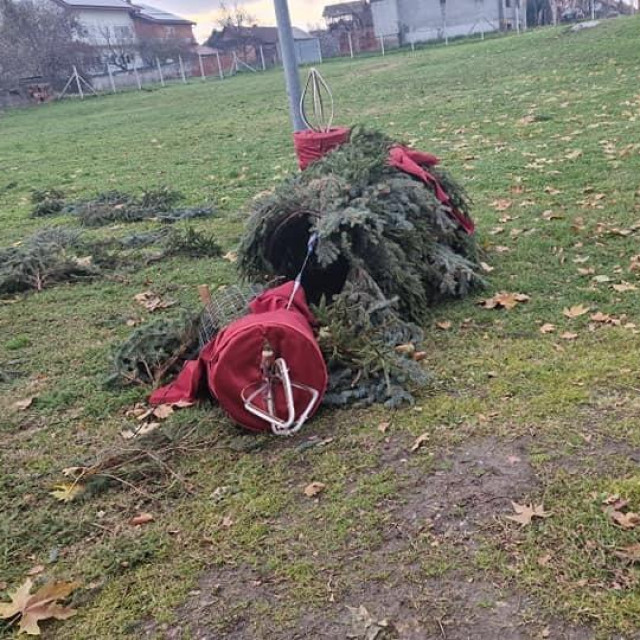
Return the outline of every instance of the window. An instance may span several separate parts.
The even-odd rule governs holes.
[[[120,40],[124,40],[132,38],[132,32],[130,26],[114,26],[113,28],[115,37]]]

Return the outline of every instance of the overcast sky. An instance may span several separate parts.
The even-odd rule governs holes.
[[[196,36],[199,41],[206,39],[215,25],[220,5],[218,0],[144,0],[150,4],[190,19],[199,24],[195,29]],[[331,4],[332,0],[289,0],[290,14],[294,25],[306,29],[313,26],[322,24],[322,11],[325,4]],[[273,0],[242,0],[237,4],[242,4],[256,19],[257,23],[265,25],[275,25],[275,16],[273,8]],[[230,0],[226,5],[233,6],[235,0]]]

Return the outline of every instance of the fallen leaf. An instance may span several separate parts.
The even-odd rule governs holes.
[[[515,522],[516,522],[522,526],[525,526],[531,523],[533,518],[546,518],[552,515],[548,512],[544,512],[543,504],[537,505],[532,504],[526,505],[521,505],[513,501],[511,503],[516,515],[514,516],[506,516],[506,518]]]
[[[406,355],[410,355],[414,353],[416,349],[414,343],[408,343],[404,344],[400,344],[395,347],[395,351],[400,354]]]
[[[490,273],[495,270],[495,267],[490,266],[490,265],[485,262],[479,262],[480,266],[483,272]]]
[[[35,399],[35,395],[34,397],[31,397],[24,400],[15,402],[13,406],[17,409],[20,410],[25,410],[31,407]]]
[[[165,309],[176,304],[176,301],[165,301],[158,295],[150,291],[145,291],[134,296],[134,300],[140,304],[150,312],[153,312],[159,309]]]
[[[232,263],[233,263],[237,262],[238,258],[238,253],[234,251],[230,251],[222,257],[224,259]]]
[[[234,520],[229,516],[225,516],[222,521],[222,526],[226,528],[230,528],[234,524]]]
[[[152,413],[157,419],[162,420],[166,419],[174,413],[174,410],[172,406],[168,404],[162,404],[153,409]]]
[[[537,564],[542,567],[546,567],[549,563],[552,558],[552,553],[548,553],[544,555],[537,558]]]
[[[436,323],[436,326],[440,329],[445,331],[451,329],[452,325],[452,321],[442,321]]]
[[[520,293],[514,293],[500,292],[490,298],[480,301],[478,304],[488,309],[503,308],[507,310],[510,310],[516,307],[519,303],[527,301],[531,299],[528,295]]]
[[[549,323],[545,323],[540,327],[539,331],[543,334],[547,334],[555,332],[556,328],[557,327],[553,324]]]
[[[58,500],[64,502],[70,502],[80,495],[84,492],[84,486],[78,483],[74,483],[72,484],[63,484],[55,485],[50,494]]]
[[[31,594],[32,582],[28,577],[23,584],[14,592],[10,596],[12,601],[8,603],[0,603],[0,619],[12,619],[11,624],[20,619],[19,633],[25,633],[29,635],[40,635],[40,629],[38,625],[40,621],[52,618],[63,620],[70,618],[76,613],[74,609],[60,605],[56,601],[65,599],[80,585],[75,582],[49,582],[38,589],[37,593]]]
[[[597,283],[600,284],[606,283],[610,282],[611,278],[609,276],[602,274],[603,275],[598,275],[593,277],[592,280]]]
[[[76,478],[82,475],[87,471],[87,467],[70,467],[62,469],[62,472],[65,477],[69,477]]]
[[[412,359],[417,362],[420,362],[426,359],[428,355],[428,352],[424,351],[418,351],[420,352],[416,352],[412,355]]]
[[[513,204],[511,200],[507,199],[498,199],[490,204],[498,211],[504,211],[510,208]]]
[[[590,316],[590,318],[593,322],[600,323],[609,323],[612,319],[610,315],[598,311]]]
[[[419,436],[416,439],[413,444],[411,448],[411,452],[414,452],[421,448],[424,443],[428,441],[429,437],[429,433],[424,433]]]
[[[637,543],[621,548],[615,551],[614,553],[618,558],[632,562],[640,562],[640,543]]]
[[[146,435],[153,432],[162,425],[158,422],[149,422],[151,423],[142,424],[137,429],[123,430],[120,434],[123,439],[128,440]]]
[[[640,272],[640,254],[631,257],[630,260],[629,271],[632,272]]]
[[[382,422],[377,426],[379,432],[383,433],[383,434],[387,432],[387,431],[391,425],[391,423],[389,422]]]
[[[630,291],[634,291],[638,288],[636,286],[629,283],[623,283],[619,284],[615,284],[611,287],[616,291],[620,293],[622,293]]]
[[[517,463],[521,462],[521,458],[517,456],[513,455],[509,455],[507,459],[510,465],[513,465]]]
[[[556,219],[562,219],[565,217],[561,214],[555,213],[551,210],[545,210],[541,215],[542,219],[549,221]]]
[[[565,155],[565,158],[572,160],[574,160],[582,156],[583,153],[581,149],[575,149]]]
[[[325,490],[326,486],[323,482],[313,482],[306,486],[304,490],[304,494],[308,497],[313,497],[321,493]]]
[[[33,567],[25,574],[28,576],[34,576],[44,572],[46,566],[42,565],[37,565]]]
[[[132,526],[141,526],[149,523],[154,521],[155,519],[153,515],[149,513],[142,513],[136,516],[135,516],[128,521],[128,524]]]
[[[565,317],[573,319],[584,315],[590,311],[590,307],[582,305],[576,305],[569,308],[564,308],[563,314]]]
[[[576,333],[566,331],[560,335],[560,338],[564,340],[571,341],[575,340],[580,336]]]
[[[622,528],[628,530],[633,529],[640,524],[640,514],[633,512],[624,513],[614,509],[608,510],[608,512],[612,520]]]

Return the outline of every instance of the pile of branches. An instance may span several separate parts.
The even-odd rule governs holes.
[[[179,221],[213,216],[214,212],[212,207],[205,206],[190,208],[181,208],[177,206],[184,197],[181,193],[164,187],[144,191],[140,196],[118,191],[103,192],[92,198],[68,203],[62,191],[55,189],[32,192],[33,207],[31,217],[41,217],[65,213],[75,215],[83,226],[96,227],[123,222],[137,222],[147,220],[156,220],[171,224]]]
[[[60,283],[86,281],[101,277],[116,270],[136,268],[171,257],[182,256],[190,258],[216,258],[222,256],[222,249],[212,234],[198,231],[187,225],[183,228],[175,228],[128,236],[120,240],[116,239],[97,241],[90,241],[79,231],[63,227],[45,228],[17,244],[0,249],[0,297],[33,290],[39,291]],[[142,250],[152,245],[158,248],[154,252]]]
[[[482,284],[475,238],[467,234],[451,215],[451,208],[438,200],[430,187],[388,164],[389,151],[394,142],[378,131],[355,129],[349,141],[303,171],[289,176],[271,193],[255,201],[238,255],[241,275],[256,283],[279,276],[293,279],[303,263],[310,235],[318,234],[318,244],[303,278],[304,289],[331,340],[320,340],[333,376],[328,401],[342,404],[355,401],[397,403],[410,398],[411,387],[424,385],[425,375],[415,358],[421,336],[414,323],[424,323],[433,305],[444,298],[463,297]],[[467,215],[471,204],[462,187],[444,170],[438,167],[429,169],[446,190],[454,207]]]
[[[184,311],[178,318],[159,318],[143,325],[134,330],[128,339],[117,347],[112,355],[111,364],[111,372],[105,383],[110,386],[145,385],[156,386],[168,377],[177,373],[186,360],[196,357],[199,349],[199,319]]]
[[[100,274],[100,268],[92,256],[87,255],[87,248],[83,243],[78,232],[62,228],[43,229],[19,244],[0,249],[0,295],[8,295],[31,290],[39,291],[56,283],[94,279]]]

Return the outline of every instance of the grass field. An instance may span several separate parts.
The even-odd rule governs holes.
[[[340,124],[363,122],[439,155],[473,196],[490,288],[479,297],[434,308],[426,339],[434,382],[413,407],[391,413],[381,409],[325,411],[292,440],[241,436],[214,410],[193,408],[178,412],[162,425],[166,433],[195,429],[199,444],[127,485],[113,481],[65,505],[50,496],[51,487],[65,480],[62,469],[93,460],[99,452],[124,445],[119,434],[133,423],[125,411],[146,396],[146,389],[113,390],[104,387],[111,349],[132,332],[126,320],[148,316],[132,297],[148,289],[197,310],[197,284],[231,284],[237,277],[230,261],[177,258],[92,283],[57,286],[32,295],[0,299],[0,368],[21,374],[0,386],[0,587],[11,592],[35,566],[37,577],[82,581],[73,599],[79,614],[66,622],[43,623],[45,637],[82,639],[130,637],[280,639],[363,637],[386,618],[385,638],[634,638],[640,623],[640,572],[629,546],[638,542],[639,528],[617,526],[603,504],[618,495],[632,512],[640,512],[640,257],[640,92],[640,18],[620,18],[575,35],[556,29],[321,66],[335,96]],[[0,114],[0,219],[3,246],[16,243],[46,224],[78,226],[72,216],[30,219],[30,190],[59,187],[73,199],[112,189],[136,192],[165,185],[186,193],[187,204],[213,203],[220,215],[195,226],[213,231],[226,253],[241,237],[244,203],[294,168],[282,75],[276,71],[218,82],[189,84]],[[484,309],[475,302],[499,291],[526,293],[531,299],[509,311]],[[543,504],[550,516],[522,527],[508,519],[512,502]],[[100,239],[154,226],[150,222],[85,232]],[[151,512],[155,521],[138,528],[126,523],[139,512]],[[316,480],[327,486],[317,498],[306,498],[302,488]],[[570,318],[563,311],[578,304],[590,311]],[[21,410],[15,402],[33,397],[33,405]],[[411,451],[414,440],[427,433],[421,448]],[[350,610],[364,605],[371,619]],[[0,638],[15,631],[0,626]]]

